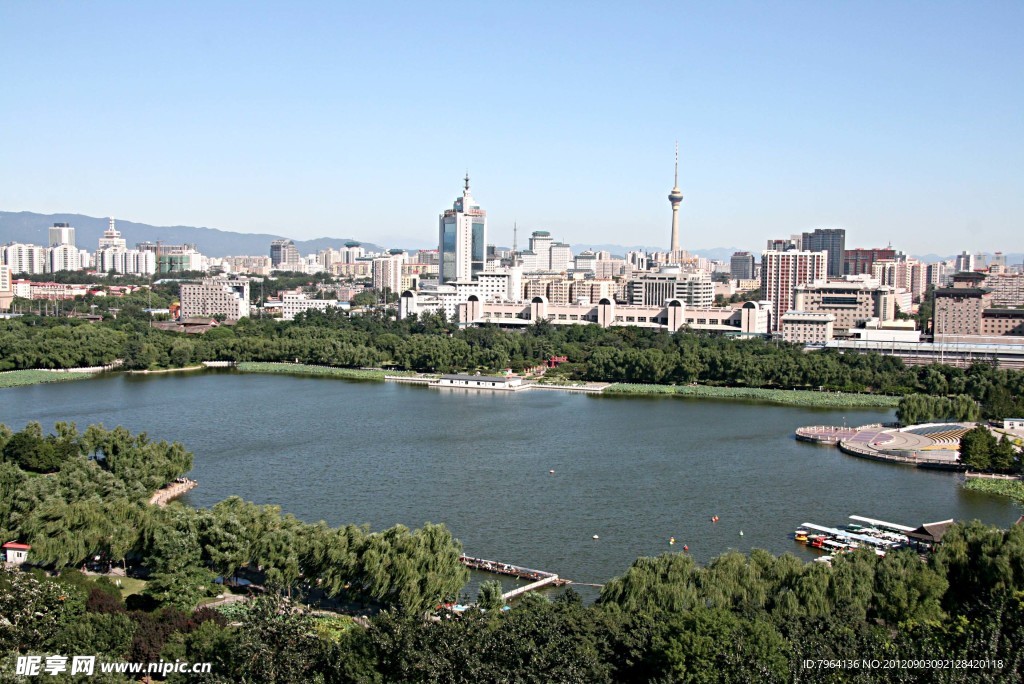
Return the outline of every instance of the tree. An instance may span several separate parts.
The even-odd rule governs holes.
[[[504,606],[503,589],[501,582],[497,580],[489,580],[481,583],[477,601],[479,609],[490,611],[499,610]]]
[[[1012,443],[1008,437],[1004,435],[995,445],[991,451],[991,468],[998,471],[1005,472],[1010,472],[1016,470],[1016,451]]]
[[[985,427],[979,424],[961,437],[959,450],[961,462],[971,468],[977,470],[988,470],[992,464],[992,454],[996,447],[996,437]]]

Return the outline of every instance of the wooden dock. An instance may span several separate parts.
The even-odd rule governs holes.
[[[464,565],[471,569],[521,579],[532,580],[529,584],[512,590],[503,594],[503,599],[507,600],[546,586],[563,586],[571,583],[570,581],[559,577],[556,573],[533,569],[502,562],[462,555],[459,560]]]

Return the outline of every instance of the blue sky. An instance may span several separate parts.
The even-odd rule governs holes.
[[[668,245],[674,140],[680,141],[681,243],[691,249],[727,246],[761,249],[765,239],[820,227],[845,227],[848,247],[892,244],[909,252],[1024,251],[1024,2],[790,2],[638,3],[582,2],[560,3],[1,3],[0,16],[0,209],[109,215],[161,225],[185,224],[296,237],[343,236],[402,246],[425,246],[436,240],[437,215],[455,199],[468,168],[475,196],[489,213],[489,241],[510,245],[514,221],[523,233],[542,228],[569,242]]]

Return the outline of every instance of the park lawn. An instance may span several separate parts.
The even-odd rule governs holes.
[[[128,596],[142,593],[147,583],[146,581],[140,579],[127,577],[113,578],[115,582],[118,578],[121,583],[120,589],[123,599],[127,599]]]

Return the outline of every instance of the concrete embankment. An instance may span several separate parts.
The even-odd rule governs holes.
[[[169,484],[154,493],[149,500],[149,504],[161,507],[165,506],[171,501],[183,495],[198,485],[197,481],[186,478],[182,478]]]

